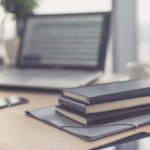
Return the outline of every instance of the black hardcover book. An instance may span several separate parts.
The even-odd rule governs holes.
[[[108,102],[121,100],[138,97],[146,96],[150,95],[150,79],[140,79],[138,80],[132,80],[116,82],[109,83],[103,84],[94,85],[90,86],[85,86],[67,89],[65,89],[62,91],[62,95],[71,99],[73,99],[83,103],[90,104],[106,103]]]
[[[56,106],[56,111],[62,115],[75,121],[79,122],[79,123],[87,125],[102,124],[124,119],[138,116],[150,113],[150,105],[143,105],[145,106],[136,107],[128,109],[119,110],[106,112],[102,113],[91,114],[87,115],[73,110],[67,107],[63,106]]]
[[[59,104],[70,108],[76,111],[86,114],[90,114],[103,112],[116,110],[123,109],[128,109],[134,107],[136,107],[144,105],[150,105],[150,96],[140,97],[128,99],[124,99],[123,101],[120,100],[111,102],[95,104],[91,105],[81,103],[77,101],[64,97],[60,96],[59,99]]]
[[[79,112],[86,114],[88,114],[87,105],[82,103],[76,102],[78,101],[71,100],[67,98],[60,96],[59,96],[58,100],[59,104],[70,108]]]

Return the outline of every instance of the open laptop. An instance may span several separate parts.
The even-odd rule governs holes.
[[[91,13],[69,14],[38,15],[32,16],[28,16],[25,20],[23,35],[22,37],[17,59],[17,67],[13,68],[6,69],[6,68],[0,71],[0,86],[3,87],[35,88],[46,89],[58,89],[74,87],[85,85],[93,81],[99,77],[102,73],[104,69],[104,66],[109,29],[110,19],[110,12],[101,12],[97,13]]]

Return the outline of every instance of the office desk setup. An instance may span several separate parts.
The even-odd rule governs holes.
[[[1,117],[0,126],[0,149],[5,150],[27,150],[25,149],[32,150],[39,150],[54,149],[59,150],[57,149],[72,150],[82,150],[91,149],[120,139],[137,133],[144,132],[150,132],[150,125],[148,125],[117,134],[112,135],[108,137],[102,138],[95,141],[89,142],[82,139],[78,137],[68,133],[53,126],[45,124],[41,122],[30,117],[26,116],[25,111],[46,106],[55,105],[58,103],[58,96],[61,94],[58,92],[46,91],[41,91],[13,90],[7,90],[1,89],[0,92],[1,97],[7,97],[13,95],[15,95],[29,99],[29,103],[10,108],[0,109],[0,119]],[[105,76],[97,82],[102,83],[120,80],[120,76],[113,74]]]

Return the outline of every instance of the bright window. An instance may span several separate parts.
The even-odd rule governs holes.
[[[150,64],[150,17],[149,13],[150,15],[150,10],[149,5],[150,7],[150,1],[146,0],[137,0],[137,20],[138,20],[137,24],[137,28],[138,34],[137,32],[138,40],[137,38],[138,42],[138,54],[139,60],[143,62],[148,63]]]

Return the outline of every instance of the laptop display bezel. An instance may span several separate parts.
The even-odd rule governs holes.
[[[109,34],[110,22],[111,12],[94,12],[90,13],[92,12],[88,13],[76,13],[58,14],[40,15],[33,15],[27,16],[24,20],[24,26],[20,42],[19,51],[18,49],[17,63],[17,67],[28,67],[45,68],[57,68],[76,69],[80,69],[99,70],[103,71],[104,70],[106,54],[108,40]],[[47,18],[55,17],[59,16],[57,17],[63,16],[61,17],[68,16],[80,16],[78,15],[82,16],[81,15],[85,16],[92,15],[100,15],[104,16],[103,31],[103,35],[101,41],[99,45],[98,60],[97,66],[92,66],[72,65],[73,66],[67,65],[63,65],[45,64],[28,64],[22,63],[20,57],[21,59],[21,53],[23,48],[23,44],[25,37],[25,33],[27,29],[27,23],[28,19],[33,18],[49,17]]]

